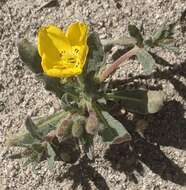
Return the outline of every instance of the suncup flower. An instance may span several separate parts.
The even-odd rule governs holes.
[[[87,25],[83,23],[78,22],[71,24],[68,28],[66,32],[63,31],[59,28],[53,25],[50,25],[46,27],[42,27],[39,31],[38,36],[38,50],[40,57],[41,55],[42,60],[41,64],[45,74],[49,76],[56,77],[69,77],[81,74],[85,63],[88,51],[87,41],[88,29]]]

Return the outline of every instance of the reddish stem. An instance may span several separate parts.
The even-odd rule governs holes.
[[[133,47],[135,48],[133,48],[119,58],[115,61],[107,68],[100,74],[100,82],[104,81],[107,77],[108,79],[108,76],[114,72],[119,66],[121,64],[128,59],[133,56],[137,54],[136,53],[139,51],[139,47],[135,46]]]

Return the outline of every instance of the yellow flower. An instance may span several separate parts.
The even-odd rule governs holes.
[[[39,31],[38,36],[38,52],[42,59],[42,63],[41,64],[44,71],[48,76],[59,77],[69,77],[81,74],[86,60],[87,52],[88,54],[87,38],[88,28],[86,24],[78,22],[71,24],[68,28],[66,32],[64,32],[59,28],[53,25],[50,25],[46,27],[42,27]]]

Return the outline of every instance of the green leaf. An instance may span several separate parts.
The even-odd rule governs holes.
[[[87,58],[87,60],[85,66],[85,73],[88,74],[92,72],[97,72],[101,66],[103,66],[105,63],[105,55],[103,47],[99,38],[99,35],[95,32],[94,32],[89,35],[87,43],[88,43],[89,51]]]
[[[138,61],[142,64],[144,71],[145,74],[151,74],[151,72],[152,72],[154,68],[156,63],[154,59],[151,55],[152,54],[150,54],[144,49],[142,49],[136,54],[137,56]]]
[[[24,39],[18,43],[18,50],[20,57],[25,64],[35,73],[42,73],[43,71],[41,64],[41,58],[38,53],[37,47],[30,42],[26,39]]]
[[[39,130],[43,131],[43,127],[44,128],[49,125],[56,125],[60,119],[66,117],[69,113],[62,110],[61,111],[55,112],[55,113],[48,116],[45,116],[38,120],[37,120],[36,124],[39,129]],[[48,133],[46,130],[45,133],[47,132]]]
[[[50,77],[46,75],[39,73],[41,74],[36,75],[37,79],[42,81],[44,83],[45,87],[46,90],[50,91],[56,95],[57,97],[61,98],[64,93],[64,84],[63,86],[60,82],[60,78],[54,77]]]
[[[51,169],[55,166],[54,165],[56,154],[53,148],[50,143],[47,143],[47,148],[48,156],[49,156],[47,160],[48,160],[48,164],[50,170]]]
[[[37,128],[37,132],[42,135],[42,139],[43,138],[52,130],[56,129],[56,126],[59,121],[62,118],[66,117],[68,113],[68,112],[63,111],[59,111],[49,116],[45,116],[42,118],[38,120],[38,119],[36,120],[35,125]],[[30,146],[33,144],[38,143],[41,141],[35,138],[23,128],[19,133],[15,135],[8,138],[7,143],[8,144],[11,146]]]
[[[177,23],[175,23],[167,25],[165,24],[163,24],[160,28],[160,29],[155,32],[154,33],[153,35],[146,40],[144,41],[145,45],[152,48],[156,46],[163,48],[178,54],[179,52],[179,50],[176,46],[175,48],[174,40],[173,36],[176,24]]]
[[[76,111],[80,111],[80,109],[78,109],[78,103],[80,102],[80,98],[79,98],[81,93],[82,93],[84,87],[84,83],[79,80],[80,76],[78,76],[77,78],[76,76],[76,81],[72,80],[68,80],[68,84],[67,82],[63,87],[64,92],[62,96],[61,97],[62,108],[66,111],[72,111],[70,112]],[[77,79],[78,81],[80,82],[77,84]]]
[[[38,144],[34,143],[34,145],[33,143],[31,147],[32,149],[33,150],[38,153],[43,153],[44,149],[44,145],[43,147],[42,144]]]
[[[153,48],[155,46],[153,41],[152,38],[152,37],[147,38],[149,39],[144,40],[144,46],[148,48],[148,47]]]
[[[125,142],[127,142],[131,140],[131,136],[122,124],[111,115],[107,112],[102,110],[99,106],[98,104],[94,104],[94,108],[100,120],[100,121],[103,125],[102,129],[99,132],[99,134],[102,138],[104,142],[111,144],[119,144]]]
[[[37,151],[32,151],[32,152],[28,157],[28,158],[24,164],[23,163],[23,167],[28,166],[26,165],[32,164],[33,168],[32,167],[34,173],[35,172],[37,171],[35,170],[38,163],[40,162],[43,155],[43,151],[42,153],[38,153]]]
[[[33,122],[31,118],[30,117],[29,115],[26,119],[25,124],[26,128],[34,139],[35,137],[36,139],[41,140],[41,134],[39,134],[38,129],[34,123]]]
[[[123,91],[118,91],[106,94],[106,98],[109,100],[120,103],[120,105],[124,106],[124,108],[131,112],[134,112],[142,114],[150,114],[158,112],[162,107],[164,102],[164,95],[162,91],[140,90],[121,90]]]
[[[166,49],[175,53],[175,54],[179,54],[179,48],[176,47],[172,44],[159,43],[159,46],[164,49]]]
[[[86,133],[85,132],[83,136],[81,136],[80,141],[82,144],[83,149],[89,159],[92,160],[94,159],[94,151],[93,140],[93,136]]]
[[[77,101],[78,103],[79,101],[79,100],[77,96],[71,93],[63,93],[65,94],[61,97],[61,101],[62,107],[65,111],[75,112],[74,111],[80,112],[81,111],[78,107]]]
[[[163,24],[159,30],[155,32],[152,36],[153,43],[158,44],[161,40],[161,43],[163,39],[164,40],[172,38],[172,37],[174,33],[175,25],[175,23],[171,24],[168,25],[164,24]]]
[[[102,136],[104,142],[106,142],[114,144],[119,144],[125,142],[127,142],[131,140],[131,136],[122,124],[108,113],[109,112],[103,111],[101,112],[106,122],[107,123],[105,123],[107,127],[101,132],[101,136]]]
[[[135,39],[136,39],[138,45],[141,46],[142,46],[143,42],[143,38],[141,33],[139,29],[134,25],[130,25],[129,24],[128,29],[130,36],[134,38]]]

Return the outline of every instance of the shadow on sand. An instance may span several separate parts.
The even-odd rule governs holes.
[[[118,118],[125,125],[132,136],[133,140],[131,144],[110,145],[109,149],[106,152],[104,158],[110,162],[113,169],[125,173],[129,180],[133,181],[134,183],[138,183],[138,177],[135,172],[142,176],[145,176],[143,165],[144,164],[163,179],[168,180],[180,185],[185,186],[186,184],[186,175],[180,167],[172,161],[161,151],[160,146],[170,146],[184,150],[186,149],[186,120],[184,117],[185,109],[181,103],[174,100],[172,101],[166,102],[161,111],[156,114],[145,116],[145,119],[149,122],[149,126],[146,130],[143,139],[135,132],[134,122],[130,120]],[[90,181],[92,181],[98,189],[103,190],[101,189],[107,190],[109,188],[103,176],[100,175],[91,165],[90,161],[88,161],[86,157],[83,157],[78,164],[71,166],[69,170],[62,176],[59,176],[57,180],[61,181],[66,178],[73,180],[74,182],[72,189],[76,189],[78,185],[82,185],[82,189],[91,189]],[[179,81],[175,76],[186,76],[186,62],[176,67],[166,65],[167,63],[160,59],[158,63],[169,66],[167,70],[154,72],[152,75],[146,76],[141,75],[122,81],[124,84],[134,80],[135,79],[151,79],[153,78],[159,80],[165,79],[172,83],[178,93],[186,100],[186,87],[183,82]],[[157,61],[158,57],[156,57]]]
[[[160,145],[165,146],[171,146],[179,149],[186,150],[186,120],[184,117],[185,110],[183,105],[179,102],[174,100],[172,101],[166,102],[164,106],[161,111],[156,114],[144,117],[149,122],[149,126],[146,130],[143,138],[136,134],[134,130],[134,122],[125,120],[118,118],[122,122],[123,122],[133,136],[133,140],[131,148],[127,145],[111,145],[106,153],[105,158],[111,162],[113,168],[122,172],[125,172],[127,176],[131,179],[136,183],[138,182],[137,178],[133,174],[135,170],[141,175],[144,173],[143,168],[141,163],[143,163],[151,169],[155,173],[162,177],[161,178],[165,180],[169,180],[177,184],[184,186],[186,185],[186,175],[181,168],[168,158],[160,149]],[[165,79],[173,84],[175,89],[184,100],[186,100],[186,87],[183,82],[182,82],[174,76],[186,76],[186,62],[185,62],[176,67],[170,67],[167,70],[154,72],[153,74],[148,76],[142,75],[138,76],[125,80],[126,84],[127,83],[136,79],[151,79],[153,78],[159,80]],[[165,61],[156,57],[157,60],[161,61],[162,64],[167,64]]]
[[[58,176],[58,178],[56,180],[60,182],[64,180],[65,179],[69,179],[73,181],[73,185],[72,185],[71,189],[77,189],[77,188],[80,184],[83,190],[87,190],[92,189],[91,186],[90,181],[92,181],[98,190],[109,190],[109,188],[103,176],[96,171],[90,164],[90,160],[85,156],[79,160],[78,164],[72,165],[66,173],[61,176]]]

